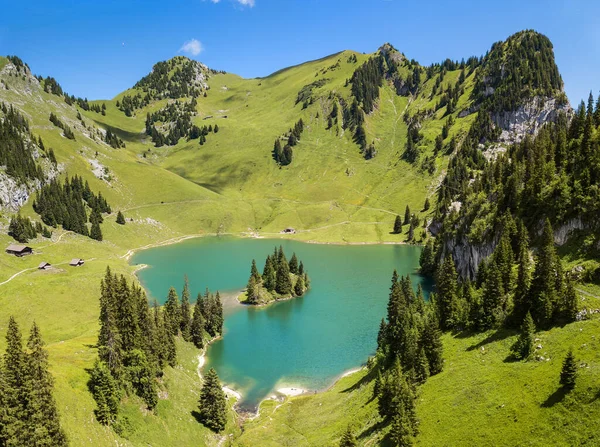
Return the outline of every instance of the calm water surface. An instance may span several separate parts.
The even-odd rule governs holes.
[[[138,273],[139,278],[152,297],[164,302],[170,285],[181,291],[184,273],[188,275],[193,296],[207,288],[225,294],[225,335],[208,348],[205,370],[214,366],[222,381],[242,394],[241,408],[250,410],[276,389],[284,387],[298,387],[311,390],[318,390],[328,386],[342,373],[363,364],[376,348],[376,338],[380,320],[385,315],[392,270],[397,269],[400,275],[410,274],[415,288],[419,282],[427,292],[432,286],[417,274],[420,247],[396,245],[370,245],[350,246],[310,244],[281,240],[221,238],[197,238],[174,245],[146,250],[136,254],[132,260],[133,264],[143,263],[151,266]],[[289,260],[293,251],[304,264],[311,279],[311,289],[305,296],[259,308],[238,305],[234,298],[245,286],[249,275],[251,262],[254,257],[261,272],[267,255],[272,253],[274,245],[282,245]]]

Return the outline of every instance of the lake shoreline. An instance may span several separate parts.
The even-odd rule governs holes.
[[[332,389],[340,380],[364,370],[366,358],[361,365],[361,359],[357,359],[359,366],[343,371],[336,375],[323,387],[312,389],[291,382],[286,382],[284,375],[280,379],[280,383],[275,385],[273,389],[262,399],[258,403],[249,405],[239,405],[243,400],[243,394],[236,389],[237,384],[222,382],[222,388],[229,398],[235,399],[233,406],[234,411],[244,419],[250,419],[258,416],[263,402],[267,400],[273,400],[281,403],[286,402],[291,398],[302,396],[320,394]],[[265,237],[243,233],[224,233],[212,234],[202,234],[190,235],[169,239],[159,243],[147,245],[136,249],[129,250],[126,256],[129,261],[136,252],[158,247],[173,245],[189,239],[226,236],[224,240],[230,237],[234,240],[255,239],[270,239]],[[373,242],[326,242],[301,240],[291,235],[273,235],[271,240],[276,243],[276,239],[316,245],[346,245],[359,246],[394,245],[419,246],[416,244],[407,244],[403,242],[387,242],[383,241]],[[264,308],[278,301],[283,302],[289,301],[298,297],[292,296],[252,306],[239,300],[245,292],[238,290],[230,290],[231,298],[231,305],[237,308],[253,306],[259,308]],[[208,349],[211,343],[219,338],[215,338],[207,342],[203,350],[199,353],[197,370],[199,378],[203,380],[201,371],[205,366],[208,359]],[[149,266],[140,264],[135,267],[134,274]]]
[[[396,242],[392,241],[372,241],[352,242],[305,240],[294,238],[289,235],[281,233],[266,233],[262,236],[257,233],[241,232],[237,233],[213,233],[195,234],[180,236],[162,241],[149,244],[137,248],[129,249],[121,258],[129,261],[137,252],[154,248],[172,245],[191,239],[210,237],[217,237],[230,236],[243,239],[260,239],[287,240],[310,244],[323,245],[355,246],[368,245],[403,245],[423,247],[423,244],[412,244],[401,241]],[[263,237],[267,235],[270,237]]]

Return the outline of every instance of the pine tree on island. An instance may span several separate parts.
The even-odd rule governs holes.
[[[262,275],[260,275],[255,260],[252,260],[250,275],[245,292],[241,297],[242,302],[253,305],[265,304],[272,301],[300,296],[302,297],[311,284],[303,264],[293,252],[289,262],[288,261],[281,245],[279,248],[275,247],[273,253],[266,258]]]

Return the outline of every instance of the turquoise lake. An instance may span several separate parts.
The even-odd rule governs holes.
[[[394,268],[401,275],[410,274],[415,288],[420,282],[427,294],[432,285],[417,273],[421,248],[412,246],[398,245],[324,245],[282,240],[223,238],[214,237],[191,239],[178,244],[150,249],[137,253],[132,260],[132,264],[146,264],[150,266],[138,273],[139,279],[152,297],[164,303],[169,287],[174,286],[181,292],[184,274],[188,274],[193,298],[207,287],[212,291],[219,290],[224,297],[225,315],[224,336],[209,346],[203,370],[214,367],[222,382],[242,394],[241,409],[253,410],[261,400],[283,387],[296,387],[313,391],[325,388],[346,371],[361,366],[376,349],[376,338],[381,318],[385,316],[391,277]],[[282,245],[288,260],[294,251],[305,266],[311,280],[311,288],[305,296],[259,308],[239,305],[234,297],[245,288],[249,275],[251,262],[255,258],[261,273],[266,257],[276,245]]]

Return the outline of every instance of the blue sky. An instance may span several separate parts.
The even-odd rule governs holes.
[[[388,40],[397,48],[423,64],[484,54],[491,44],[525,28],[533,28],[547,35],[554,44],[556,58],[571,102],[575,105],[592,90],[596,96],[600,91],[600,3],[593,0],[509,0],[500,2],[468,1],[344,0],[174,0],[160,2],[152,0],[69,0],[16,2],[6,0],[1,7],[3,18],[0,25],[0,54],[16,54],[26,61],[35,73],[54,76],[69,93],[92,99],[109,98],[132,85],[150,70],[154,63],[182,53],[199,60],[214,68],[228,71],[247,77],[264,76],[281,68],[324,56],[345,49],[371,53]]]

